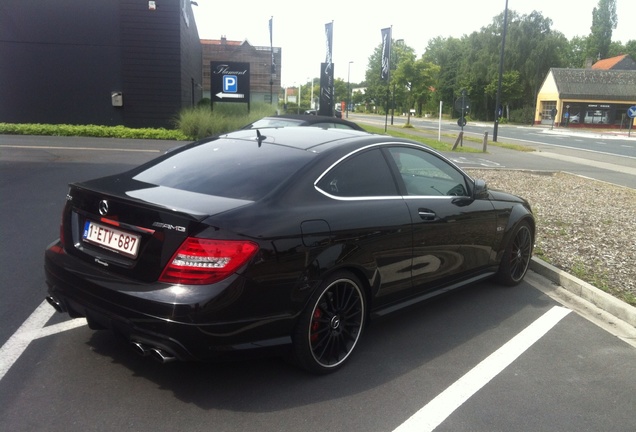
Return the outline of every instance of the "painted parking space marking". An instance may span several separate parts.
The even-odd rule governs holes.
[[[543,315],[463,376],[398,427],[393,432],[423,432],[432,431],[438,426],[465,402],[501,372],[571,312],[569,309],[559,306],[555,306]]]
[[[58,324],[44,327],[56,311],[49,305],[47,301],[43,301],[27,319],[0,349],[0,381],[27,348],[31,342],[37,339],[85,325],[87,320],[80,318],[71,320]]]
[[[393,432],[432,431],[465,402],[513,362],[572,311],[560,306],[555,306],[519,333],[432,400]],[[56,311],[44,300],[0,349],[0,381],[34,340],[86,325],[86,320],[82,318],[75,319],[49,326],[45,325]]]
[[[493,161],[487,159],[481,158],[469,158],[461,156],[462,157],[450,157],[451,161],[458,165],[467,166],[489,167],[492,168],[505,168],[505,166]]]

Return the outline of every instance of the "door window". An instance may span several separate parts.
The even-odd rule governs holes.
[[[396,164],[406,189],[406,194],[410,196],[469,196],[465,177],[449,163],[433,154],[415,148],[403,147],[391,147],[389,152]]]

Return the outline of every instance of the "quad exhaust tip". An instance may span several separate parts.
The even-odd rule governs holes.
[[[177,359],[175,356],[169,352],[161,348],[155,347],[136,341],[131,341],[131,345],[134,351],[138,354],[142,356],[149,356],[155,360],[163,364],[171,362]]]
[[[60,302],[58,300],[51,296],[46,296],[46,301],[58,312],[63,313],[65,312],[64,308]]]

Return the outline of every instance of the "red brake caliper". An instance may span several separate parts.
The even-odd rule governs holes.
[[[321,310],[317,308],[314,312],[311,327],[311,331],[310,340],[312,343],[316,341],[318,337],[317,333],[320,327],[319,319],[321,318],[322,314]]]

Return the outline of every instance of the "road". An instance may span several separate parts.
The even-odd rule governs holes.
[[[533,152],[521,152],[505,149],[491,144],[487,145],[487,153],[467,153],[445,152],[445,155],[464,168],[494,168],[525,169],[547,171],[564,171],[636,189],[636,130],[630,138],[625,134],[593,133],[562,128],[552,129],[545,127],[524,127],[500,125],[498,129],[498,142],[523,145],[532,148]],[[464,129],[465,136],[479,139],[479,142],[465,140],[463,144],[482,150],[484,133],[488,132],[489,140],[492,140],[493,124],[469,123]],[[421,119],[411,119],[411,123],[416,129],[409,129],[409,133],[421,130],[423,135],[437,140],[440,124],[436,121]],[[443,121],[441,125],[442,140],[454,143],[461,129],[455,122]],[[381,116],[365,115],[349,113],[349,119],[363,124],[367,123],[379,127],[384,127],[385,118]],[[406,119],[402,117],[394,117],[394,125],[399,127],[405,123]]]
[[[178,143],[70,138],[0,137],[0,231],[2,284],[0,290],[0,431],[154,431],[158,430],[219,431],[402,431],[406,430],[467,431],[552,430],[569,431],[592,430],[634,431],[636,427],[633,410],[636,387],[636,349],[544,294],[552,284],[533,273],[517,288],[505,289],[488,281],[372,322],[351,362],[338,373],[323,377],[311,376],[276,358],[225,364],[172,363],[164,366],[138,356],[108,333],[88,330],[84,320],[70,320],[43,303],[45,291],[41,257],[45,246],[57,236],[60,214],[69,182],[120,172],[155,156]]]

